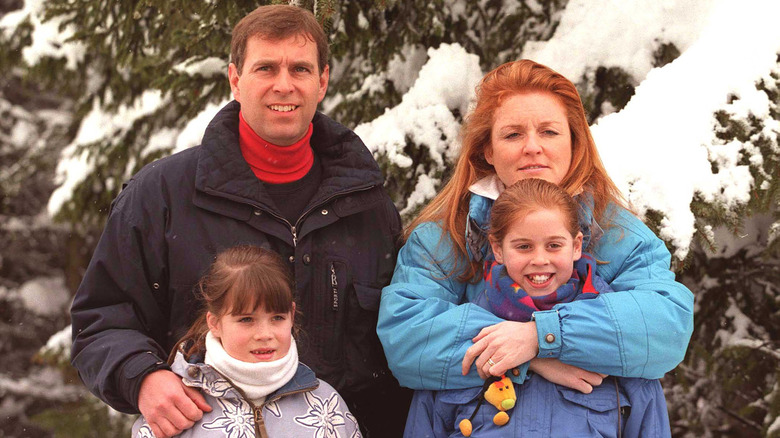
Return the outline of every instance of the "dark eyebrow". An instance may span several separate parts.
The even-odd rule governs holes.
[[[262,65],[278,65],[278,62],[272,59],[260,59],[251,64],[251,69],[253,70],[258,67]]]
[[[306,61],[298,61],[300,62],[296,62],[292,63],[292,67],[295,68],[299,67],[303,67],[313,71],[315,70],[315,67],[313,63]]]

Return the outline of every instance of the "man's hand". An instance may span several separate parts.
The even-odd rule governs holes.
[[[563,363],[557,359],[551,358],[533,358],[529,365],[529,369],[535,372],[550,382],[557,384],[588,394],[592,392],[594,386],[599,386],[607,375],[588,371],[575,366]]]
[[[520,322],[506,321],[484,328],[473,340],[474,344],[468,348],[462,362],[462,374],[467,375],[473,361],[480,376],[484,380],[488,375],[500,376],[509,370],[530,360],[538,354],[538,344],[536,322]]]
[[[169,370],[159,370],[149,374],[143,379],[139,393],[138,407],[157,438],[168,438],[179,434],[183,431],[192,427],[194,423],[202,418],[203,412],[209,412],[213,409],[208,405],[200,392],[183,384],[181,378]]]

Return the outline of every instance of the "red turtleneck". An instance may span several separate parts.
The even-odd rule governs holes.
[[[266,141],[256,134],[245,120],[241,111],[239,117],[239,142],[242,154],[259,180],[273,184],[281,184],[296,181],[305,176],[311,168],[314,158],[310,143],[313,127],[311,123],[307,132],[302,139],[290,146],[276,146]]]

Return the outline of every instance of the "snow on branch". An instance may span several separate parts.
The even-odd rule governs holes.
[[[624,110],[600,119],[593,128],[593,135],[608,171],[626,197],[642,216],[649,210],[659,211],[663,216],[659,229],[660,236],[673,245],[675,258],[682,260],[687,256],[695,231],[695,218],[690,206],[695,197],[732,207],[748,202],[753,184],[749,166],[738,164],[739,159],[751,146],[740,142],[725,144],[716,138],[713,114],[719,110],[750,115],[760,119],[768,132],[777,134],[777,122],[768,115],[770,102],[765,93],[757,90],[755,84],[777,66],[777,55],[780,50],[780,33],[776,20],[780,13],[780,3],[768,1],[747,1],[683,2],[676,5],[666,2],[627,2],[619,4],[604,0],[605,8],[587,7],[588,14],[575,7],[567,7],[555,36],[547,43],[533,44],[523,54],[550,66],[576,81],[579,75],[602,64],[615,65],[641,78],[650,66],[651,50],[638,49],[658,41],[646,32],[663,29],[662,35],[686,50],[674,62],[648,72]],[[740,107],[727,105],[729,95],[739,96]],[[693,17],[700,17],[693,32],[685,33]],[[605,26],[602,11],[608,11],[612,26]],[[668,16],[677,12],[688,18],[670,20]],[[711,160],[725,165],[713,173]]]
[[[474,96],[474,88],[482,76],[478,56],[468,53],[458,44],[443,44],[437,48],[428,49],[428,60],[422,67],[414,84],[404,96],[401,103],[374,120],[357,126],[355,131],[379,160],[384,158],[398,168],[410,168],[414,163],[408,143],[427,149],[426,158],[440,171],[453,161],[460,149],[459,130],[461,124],[455,114],[465,115]],[[433,184],[440,182],[425,174],[418,175],[414,191],[409,196],[403,213],[425,202],[435,194]]]
[[[57,182],[59,186],[50,197],[48,205],[48,212],[53,216],[57,214],[66,202],[70,200],[74,190],[95,168],[99,156],[84,146],[101,142],[111,143],[121,138],[123,133],[130,129],[135,121],[153,113],[166,104],[167,100],[159,90],[147,90],[130,105],[121,105],[114,111],[109,110],[99,103],[99,99],[93,98],[93,109],[82,121],[75,139],[63,150],[61,159],[57,168]]]
[[[28,65],[36,65],[43,57],[63,58],[67,61],[65,66],[70,70],[75,70],[86,54],[86,46],[81,43],[68,40],[75,34],[75,29],[71,26],[61,26],[67,17],[63,16],[56,16],[45,20],[45,0],[25,0],[23,8],[7,14],[0,19],[0,31],[8,37],[23,22],[27,19],[33,28],[31,45],[24,47],[22,54],[23,58]]]

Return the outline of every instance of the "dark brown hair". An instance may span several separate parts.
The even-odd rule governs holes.
[[[197,297],[202,303],[201,313],[170,355],[169,362],[173,359],[177,350],[181,349],[186,359],[196,353],[205,351],[205,338],[209,329],[205,316],[209,312],[219,318],[227,314],[239,314],[250,313],[260,307],[271,313],[287,313],[292,311],[294,302],[291,275],[287,265],[277,253],[255,246],[244,245],[229,248],[219,253],[206,274],[202,277],[197,286]]]
[[[620,192],[605,170],[590,132],[584,109],[578,91],[572,82],[548,67],[530,60],[519,60],[503,64],[485,75],[477,86],[476,105],[465,121],[461,129],[463,142],[453,175],[446,185],[405,230],[406,238],[417,225],[426,222],[437,222],[455,245],[450,253],[456,262],[453,266],[461,266],[468,260],[465,239],[465,230],[470,194],[469,187],[480,179],[495,173],[494,167],[485,160],[485,152],[491,144],[491,134],[496,111],[507,98],[524,92],[539,91],[552,93],[565,108],[572,141],[572,155],[570,167],[559,186],[572,196],[583,192],[592,197],[594,205],[594,219],[600,223],[605,222],[604,212],[609,202],[626,207]],[[478,279],[482,268],[482,262],[470,261],[465,270],[457,275],[459,281],[472,281]]]
[[[555,184],[539,179],[533,178],[521,180],[504,190],[494,202],[491,212],[489,238],[495,242],[502,242],[513,222],[523,218],[530,213],[541,210],[554,210],[562,212],[565,227],[574,239],[580,231],[578,208],[577,202],[567,193]]]
[[[251,38],[256,36],[272,41],[278,41],[300,35],[315,43],[317,48],[319,72],[320,76],[328,63],[329,51],[328,40],[321,26],[310,11],[296,6],[286,5],[265,5],[257,8],[239,21],[232,31],[231,52],[231,62],[236,65],[238,74],[241,75],[245,58],[247,42]]]

